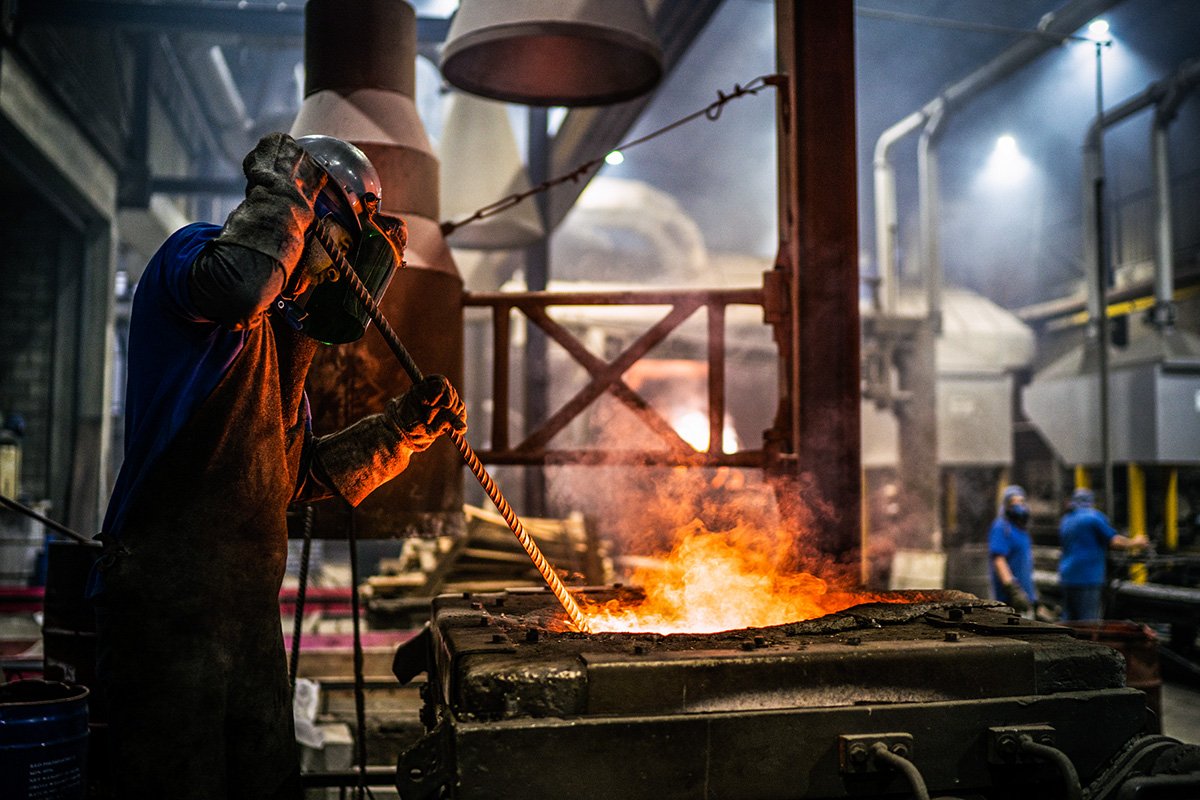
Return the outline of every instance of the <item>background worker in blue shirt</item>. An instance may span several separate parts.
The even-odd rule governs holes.
[[[1091,489],[1079,488],[1074,491],[1069,509],[1060,521],[1061,554],[1059,564],[1059,577],[1063,595],[1063,621],[1102,620],[1102,590],[1106,575],[1106,560],[1108,548],[1127,549],[1140,547],[1145,544],[1145,537],[1130,538],[1120,534],[1113,528],[1105,514],[1094,508],[1095,498]]]
[[[993,597],[1006,603],[1021,615],[1029,612],[1038,596],[1033,582],[1033,564],[1031,539],[1027,529],[1030,513],[1023,488],[1014,484],[1004,488],[999,512],[989,531],[989,552],[991,568],[991,585]]]

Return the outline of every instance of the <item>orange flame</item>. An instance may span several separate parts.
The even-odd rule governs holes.
[[[708,531],[699,520],[677,531],[677,540],[671,551],[653,566],[638,568],[630,580],[645,591],[645,600],[635,603],[612,600],[583,608],[593,632],[709,633],[751,627],[762,627],[815,618],[863,603],[888,600],[884,595],[830,590],[828,582],[816,576],[789,567],[794,552],[789,537],[763,532],[743,524],[721,532]]]

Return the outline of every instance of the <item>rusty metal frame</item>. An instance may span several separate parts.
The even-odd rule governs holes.
[[[768,456],[763,448],[724,454],[722,447],[725,406],[725,318],[728,305],[764,306],[767,292],[763,288],[654,291],[486,293],[465,293],[464,306],[490,308],[493,338],[493,415],[490,448],[476,451],[484,463],[518,465],[573,464],[765,467]],[[696,450],[678,435],[668,421],[622,379],[621,375],[702,308],[707,311],[707,348],[709,447],[705,452]],[[509,445],[509,401],[511,313],[515,308],[561,347],[590,374],[590,381],[514,446]],[[595,355],[563,325],[551,318],[548,308],[562,306],[671,306],[668,312],[609,362]],[[667,446],[665,450],[552,449],[547,446],[554,437],[606,392],[624,404]]]

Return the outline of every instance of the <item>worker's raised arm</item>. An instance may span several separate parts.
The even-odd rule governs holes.
[[[229,215],[220,233],[193,265],[188,282],[194,307],[205,317],[233,330],[256,326],[297,267],[304,249],[306,233],[313,220],[313,201],[327,180],[327,173],[290,135],[274,132],[262,138],[242,163],[247,182],[246,197]]]

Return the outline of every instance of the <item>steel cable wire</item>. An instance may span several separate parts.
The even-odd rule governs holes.
[[[707,106],[639,138],[618,145],[609,152],[627,150],[671,131],[702,116],[711,121],[719,119],[724,106],[732,100],[748,95],[755,95],[769,86],[777,87],[784,84],[787,76],[780,74],[757,76],[745,85],[735,84],[733,90],[729,93],[718,90],[718,98]],[[583,163],[566,173],[542,182],[524,191],[511,194],[482,207],[469,216],[456,222],[446,221],[440,224],[441,235],[448,236],[459,228],[471,223],[500,213],[535,195],[567,182],[577,182],[589,172],[604,162],[607,154]]]

